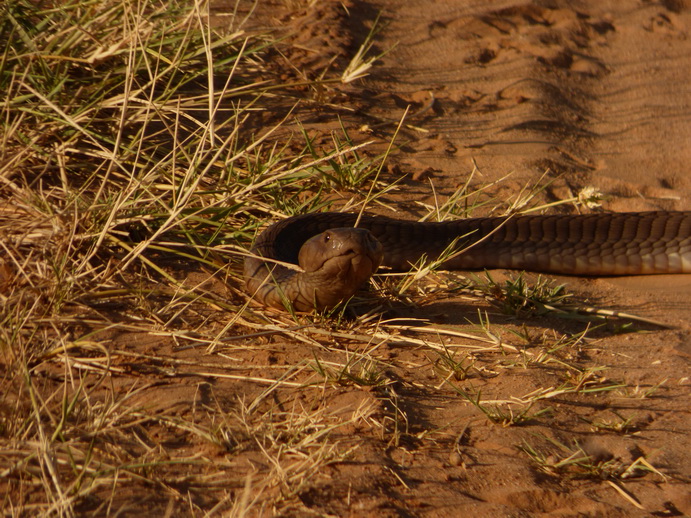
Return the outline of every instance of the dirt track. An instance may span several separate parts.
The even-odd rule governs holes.
[[[522,186],[544,177],[553,181],[547,192],[548,201],[570,198],[587,186],[596,187],[605,197],[603,208],[615,211],[691,209],[691,175],[687,172],[691,149],[691,67],[690,14],[682,2],[579,2],[575,8],[568,2],[493,2],[491,10],[482,2],[383,2],[356,3],[353,10],[352,30],[368,23],[356,14],[382,12],[385,26],[378,40],[380,50],[392,49],[365,82],[365,112],[390,120],[400,118],[406,105],[420,109],[434,102],[421,118],[410,121],[428,133],[410,132],[404,150],[396,157],[402,171],[422,179],[414,195],[432,201],[431,183],[437,192],[449,194],[468,178],[475,162],[479,168],[478,181],[490,182],[512,174],[499,190],[505,197],[515,197]],[[647,315],[686,327],[691,299],[691,280],[677,277],[587,281],[585,289],[601,290],[629,309],[643,307]]]
[[[204,330],[229,341],[203,347],[181,346],[170,336],[133,331],[110,336],[112,348],[134,356],[117,356],[122,375],[111,383],[117,393],[128,395],[135,383],[147,382],[146,390],[128,396],[128,404],[144,406],[148,415],[169,415],[216,430],[223,440],[211,444],[167,418],[148,430],[152,442],[174,455],[204,458],[217,469],[198,486],[188,486],[186,468],[171,467],[179,481],[173,496],[143,487],[103,489],[103,500],[123,509],[132,504],[177,516],[204,515],[194,510],[247,510],[248,516],[681,516],[691,514],[691,428],[689,396],[691,278],[673,276],[629,279],[562,279],[577,296],[599,307],[623,310],[666,322],[676,329],[640,326],[641,332],[589,331],[587,340],[557,343],[584,330],[588,324],[551,317],[506,318],[481,300],[432,294],[417,306],[396,307],[385,317],[424,318],[447,331],[482,335],[483,315],[489,315],[496,340],[491,346],[458,336],[391,330],[387,339],[364,334],[378,328],[322,321],[315,331],[282,314],[266,325],[260,310],[246,317],[255,327],[226,328],[235,315],[213,310],[203,321]],[[407,106],[413,112],[388,163],[387,182],[406,177],[387,203],[409,217],[420,216],[419,202],[431,204],[452,194],[479,167],[470,183],[478,185],[512,175],[494,187],[494,196],[511,201],[528,182],[551,181],[536,199],[549,203],[574,197],[583,187],[594,186],[605,194],[606,210],[691,209],[691,182],[688,174],[691,128],[691,12],[683,1],[556,1],[512,2],[403,0],[294,2],[261,0],[250,23],[288,31],[282,55],[273,54],[288,79],[334,75],[345,67],[381,10],[383,25],[374,50],[389,50],[362,83],[305,93],[293,115],[310,131],[337,129],[336,114],[357,140],[375,139],[373,154],[385,148]],[[539,399],[525,422],[511,427],[491,422],[456,389],[516,411],[527,409],[517,400],[565,386],[563,394]],[[315,362],[323,365],[374,371],[372,384],[317,376]],[[595,472],[554,465],[568,456],[556,443],[587,456]],[[205,274],[193,273],[188,280],[238,300],[239,286],[232,290]],[[641,457],[662,474],[635,470],[635,476],[621,478],[622,470]],[[523,449],[527,444],[545,454],[543,470]],[[465,372],[445,370],[443,354],[449,351]],[[235,0],[215,5],[216,13],[234,12]]]
[[[527,183],[538,182],[543,175],[552,182],[542,195],[547,202],[574,197],[583,187],[594,186],[605,195],[605,210],[691,210],[691,180],[688,173],[691,131],[691,12],[682,1],[491,2],[411,1],[348,2],[349,15],[321,18],[313,12],[302,19],[307,48],[311,43],[315,54],[352,54],[381,10],[383,27],[376,40],[378,51],[389,50],[363,82],[350,91],[359,114],[348,119],[353,126],[369,125],[374,135],[386,142],[407,106],[414,115],[391,162],[394,173],[409,174],[405,188],[394,201],[414,211],[414,201],[434,202],[434,195],[449,195],[466,180],[477,163],[476,182],[492,182],[512,173],[495,191],[508,199]],[[683,515],[691,513],[688,390],[689,385],[691,278],[673,276],[629,279],[564,279],[573,291],[602,305],[629,311],[679,326],[678,330],[601,337],[586,356],[608,367],[607,376],[633,386],[650,387],[666,379],[661,399],[633,399],[605,396],[598,404],[582,401],[568,410],[574,419],[510,429],[480,425],[468,407],[419,388],[411,369],[396,370],[406,388],[401,396],[411,427],[408,443],[383,449],[372,443],[357,454],[358,462],[332,467],[326,475],[328,481],[310,491],[306,505],[342,515],[345,509],[333,501],[347,495],[357,503],[349,512],[385,516],[455,516],[462,509],[465,516]],[[650,476],[626,484],[645,510],[636,509],[604,481],[569,481],[538,474],[514,447],[538,433],[584,445],[596,457],[628,459],[641,454],[673,476],[664,484]],[[419,439],[421,431],[450,423],[457,432],[469,422],[468,464],[449,466],[445,440],[432,445]],[[495,396],[528,392],[550,378],[537,370],[475,380],[475,386]],[[582,423],[611,411],[634,415],[641,426],[632,434],[595,433]],[[445,312],[451,322],[461,322],[474,310],[458,310],[459,302],[428,307],[424,316]],[[398,365],[415,365],[420,357],[392,350]]]
[[[439,172],[434,176],[451,186],[470,171],[473,158],[487,181],[512,172],[519,178],[534,178],[549,168],[552,175],[565,174],[565,184],[573,189],[593,184],[612,197],[610,208],[615,210],[688,209],[691,186],[686,170],[689,159],[691,47],[686,30],[690,17],[679,2],[661,2],[669,7],[650,2],[580,2],[569,8],[570,2],[493,2],[490,10],[484,2],[372,2],[369,11],[382,9],[387,24],[379,39],[382,50],[397,45],[375,70],[367,86],[378,92],[376,106],[388,108],[389,113],[400,112],[400,101],[422,103],[430,94],[435,96],[434,110],[420,125],[431,133],[418,141],[405,162]]]

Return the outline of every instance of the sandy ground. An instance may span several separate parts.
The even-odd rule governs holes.
[[[418,125],[430,133],[414,136],[398,158],[403,171],[425,177],[419,194],[430,196],[430,183],[438,192],[449,193],[465,181],[476,163],[481,181],[491,182],[511,173],[508,190],[544,177],[556,180],[548,190],[552,200],[569,198],[586,186],[593,186],[605,195],[604,209],[616,211],[691,209],[691,181],[687,172],[691,89],[689,81],[691,72],[688,36],[689,14],[681,2],[578,2],[575,6],[568,2],[493,2],[489,9],[484,2],[392,2],[366,3],[369,12],[383,10],[386,27],[379,38],[381,50],[395,47],[375,70],[366,85],[372,92],[369,112],[389,118],[401,117],[403,105],[425,106],[434,95],[432,108]],[[613,298],[632,306],[654,299],[659,305],[645,310],[679,326],[687,323],[691,280],[677,277],[587,281],[583,284],[612,293]]]
[[[90,337],[109,349],[112,373],[108,380],[86,379],[93,398],[145,409],[111,441],[144,462],[150,453],[170,456],[169,475],[152,485],[147,467],[136,466],[146,477],[97,489],[78,508],[85,515],[111,510],[123,516],[207,516],[235,511],[235,516],[527,516],[691,516],[691,421],[689,417],[691,276],[605,279],[558,278],[580,299],[601,308],[622,310],[665,322],[671,329],[645,325],[621,329],[621,320],[588,332],[587,338],[558,347],[559,341],[588,329],[589,322],[546,316],[508,317],[479,299],[436,292],[415,305],[393,304],[386,318],[424,319],[440,331],[401,331],[382,323],[368,327],[322,320],[314,329],[279,314],[266,321],[262,309],[229,314],[199,303],[160,320],[171,324],[154,334],[132,325]],[[288,80],[333,75],[348,63],[381,11],[374,52],[387,51],[362,82],[305,93],[293,115],[311,133],[338,128],[337,114],[356,141],[374,140],[371,155],[384,150],[407,106],[411,114],[387,163],[385,181],[401,180],[400,188],[384,200],[403,217],[414,218],[467,182],[479,186],[511,175],[493,188],[495,197],[513,200],[525,184],[550,183],[535,199],[543,204],[575,197],[585,186],[600,189],[607,210],[691,209],[691,182],[687,171],[691,150],[691,9],[684,0],[479,1],[443,0],[302,1],[260,0],[248,30],[271,27],[287,34],[282,54],[273,55]],[[564,391],[536,402],[525,421],[512,427],[492,422],[460,393],[479,396],[490,407],[524,409],[519,400],[562,387]],[[346,365],[376,374],[370,384],[319,378],[316,362],[324,366]],[[241,286],[227,285],[203,272],[183,272],[190,280],[242,306]],[[61,390],[64,365],[43,366],[42,391]],[[235,0],[213,4],[216,25],[231,23]],[[183,335],[195,327],[220,341],[202,346]],[[135,323],[138,316],[94,303],[94,309]],[[569,450],[586,457],[594,469],[568,465]],[[466,369],[465,375],[444,368],[445,350]],[[657,471],[628,470],[640,458]],[[531,447],[542,456],[542,465],[525,452]],[[485,336],[491,343],[468,338],[458,332]],[[213,430],[215,443],[195,429]],[[576,211],[572,205],[559,205],[553,211]],[[241,15],[254,2],[240,2]],[[480,327],[489,317],[489,335]]]
[[[511,174],[495,189],[499,196],[512,197],[527,183],[552,182],[541,195],[546,202],[570,198],[586,187],[596,187],[604,196],[604,210],[691,210],[691,181],[687,171],[691,150],[691,11],[683,1],[590,1],[566,2],[380,0],[347,3],[349,14],[329,15],[326,7],[301,18],[305,46],[320,56],[344,45],[343,54],[351,56],[380,12],[382,25],[374,51],[388,51],[363,82],[349,91],[357,114],[342,116],[354,127],[369,126],[372,135],[387,142],[407,106],[413,115],[390,162],[392,176],[406,175],[403,189],[392,199],[400,211],[419,215],[413,201],[434,204],[435,197],[450,195],[476,170],[473,182],[492,182]],[[689,383],[691,278],[676,276],[603,279],[562,279],[575,294],[604,306],[664,321],[676,329],[619,335],[603,333],[585,359],[607,367],[607,376],[635,387],[651,387],[666,379],[660,399],[629,400],[625,397],[605,396],[599,402],[575,401],[567,412],[577,417],[510,429],[482,424],[467,406],[438,396],[414,371],[421,357],[409,352],[391,351],[404,389],[410,428],[409,443],[365,452],[354,465],[333,467],[327,474],[329,481],[310,492],[311,507],[343,515],[367,511],[376,516],[455,516],[462,511],[465,516],[628,516],[637,515],[678,516],[691,514],[689,488]],[[622,461],[642,453],[672,476],[664,484],[650,476],[625,484],[642,506],[638,509],[602,480],[568,480],[542,475],[516,452],[515,446],[537,433],[582,444]],[[419,440],[423,429],[451,422],[456,433],[468,424],[471,430],[465,453],[472,459],[460,467],[448,461],[445,441],[431,445]],[[476,380],[476,386],[493,395],[514,394],[551,381],[537,370]],[[595,433],[582,423],[609,410],[635,414],[641,427],[631,434]],[[445,315],[444,322],[461,322],[474,312],[459,302],[444,302],[413,315]],[[560,322],[532,322],[531,329],[562,329]],[[357,504],[347,509],[334,502],[346,494]]]

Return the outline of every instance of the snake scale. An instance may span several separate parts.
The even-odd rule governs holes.
[[[412,222],[380,216],[339,213],[317,213],[291,217],[271,225],[258,236],[244,265],[245,280],[249,294],[265,305],[281,309],[291,307],[298,311],[329,308],[352,296],[381,265],[400,271],[408,269],[424,257],[434,261],[443,254],[442,268],[467,270],[501,268],[563,274],[598,276],[675,273],[691,273],[691,212],[640,212],[636,213],[602,213],[582,215],[529,215],[506,217],[475,218],[444,222]],[[279,263],[300,264],[300,269],[285,266]]]

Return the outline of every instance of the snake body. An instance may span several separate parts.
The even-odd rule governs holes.
[[[641,212],[637,213],[603,213],[583,215],[530,215],[510,217],[475,218],[444,222],[411,222],[380,216],[339,213],[316,213],[288,218],[270,226],[258,236],[245,263],[244,271],[248,292],[263,304],[281,309],[292,306],[297,311],[329,308],[353,295],[381,265],[400,271],[408,269],[424,257],[434,260],[443,255],[442,268],[463,270],[501,268],[576,275],[628,275],[674,273],[691,273],[691,212]],[[284,266],[279,262],[300,264],[302,271]]]

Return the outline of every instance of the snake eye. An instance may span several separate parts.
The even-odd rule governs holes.
[[[324,240],[325,244],[326,242],[330,241],[331,236],[330,233],[326,232],[324,234]]]

